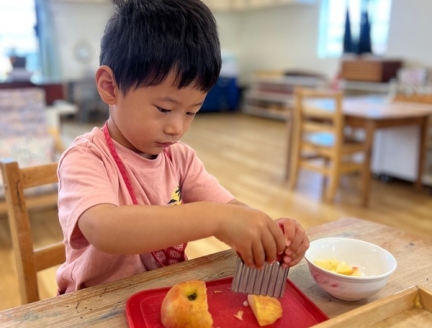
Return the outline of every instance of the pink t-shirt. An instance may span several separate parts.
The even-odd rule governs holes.
[[[88,242],[79,229],[77,222],[82,213],[93,206],[100,204],[129,205],[133,204],[128,190],[108,147],[102,129],[94,128],[91,132],[77,138],[74,143],[62,156],[59,163],[59,198],[58,202],[60,223],[63,231],[66,250],[66,262],[57,270],[57,281],[60,293],[65,293],[134,275],[142,272],[160,267],[151,254],[121,255],[108,254],[97,250]],[[169,147],[168,152],[163,152],[154,160],[147,159],[113,141],[116,151],[124,164],[139,205],[176,205],[200,201],[227,203],[235,198],[213,177],[207,173],[202,163],[190,147],[180,142]]]

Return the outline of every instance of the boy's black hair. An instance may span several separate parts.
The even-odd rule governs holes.
[[[124,93],[133,88],[161,84],[171,71],[177,73],[176,82],[179,88],[191,85],[204,92],[209,91],[216,81],[219,75],[221,67],[221,57],[219,41],[215,19],[208,8],[199,0],[113,0],[116,12],[107,23],[101,43],[100,64],[109,66],[113,71],[119,89]]]

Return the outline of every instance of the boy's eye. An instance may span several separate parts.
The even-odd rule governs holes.
[[[161,108],[156,106],[156,107],[158,110],[159,111],[162,113],[168,113],[172,111],[167,109]]]
[[[190,116],[194,116],[197,114],[194,112],[187,112],[186,115]]]

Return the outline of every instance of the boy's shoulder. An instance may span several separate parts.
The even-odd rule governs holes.
[[[73,144],[71,145],[79,144],[85,142],[89,142],[94,143],[95,139],[99,139],[99,138],[103,137],[103,132],[101,128],[97,127],[93,127],[91,131],[89,131],[77,136],[74,140]]]
[[[196,153],[194,149],[190,146],[182,142],[177,142],[171,146],[167,149],[167,153],[170,154],[172,154],[174,156],[181,156],[188,157],[192,156],[195,157],[196,155]]]
[[[68,156],[72,153],[77,153],[90,151],[91,152],[105,152],[106,145],[105,145],[103,137],[103,133],[101,129],[95,126],[92,130],[76,137],[72,143],[65,151],[62,155],[62,158]]]

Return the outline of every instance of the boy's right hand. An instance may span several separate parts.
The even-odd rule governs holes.
[[[239,253],[245,264],[250,267],[262,268],[266,262],[272,263],[276,260],[277,254],[283,253],[285,246],[285,239],[282,231],[276,222],[275,222],[266,214],[258,210],[246,206],[230,205],[231,211],[228,215],[221,217],[218,230],[215,237],[232,247],[235,251]]]

